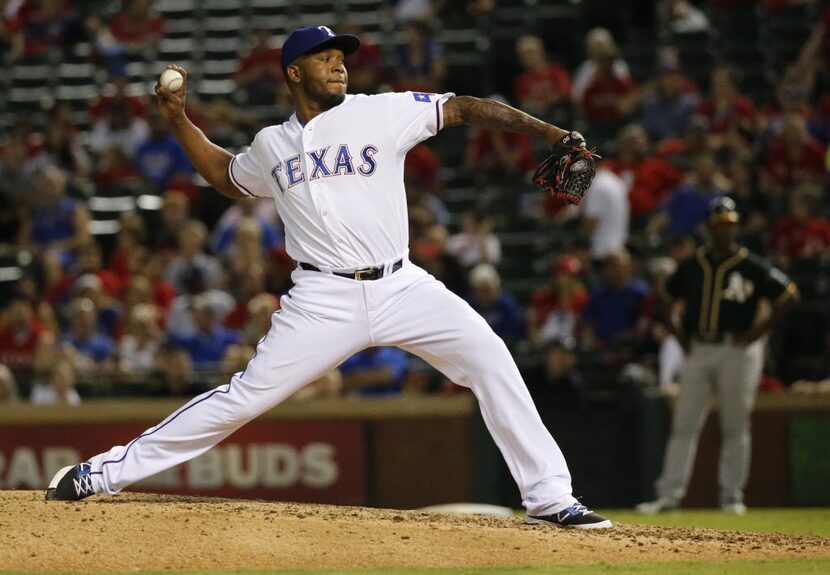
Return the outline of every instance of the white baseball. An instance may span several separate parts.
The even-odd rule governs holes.
[[[184,79],[181,73],[173,69],[167,69],[160,75],[159,84],[171,92],[177,92],[183,87]]]

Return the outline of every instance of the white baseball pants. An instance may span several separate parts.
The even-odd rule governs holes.
[[[271,327],[243,372],[235,374],[227,384],[196,397],[161,422],[127,444],[90,458],[95,492],[114,494],[131,484],[204,453],[233,432],[362,349],[373,346],[397,346],[420,357],[458,384],[470,388],[477,398],[485,422],[518,485],[528,514],[543,515],[557,512],[573,504],[570,475],[562,453],[541,420],[509,351],[480,315],[427,272],[404,259],[403,269],[375,281],[358,281],[318,271],[295,270],[292,275],[295,285],[281,300],[282,309],[273,315]]]

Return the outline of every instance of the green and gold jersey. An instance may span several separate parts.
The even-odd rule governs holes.
[[[796,285],[780,270],[761,257],[742,247],[727,259],[717,260],[704,248],[699,248],[694,256],[682,262],[666,284],[666,290],[671,297],[685,302],[685,309],[682,321],[686,333],[704,340],[717,341],[728,333],[738,333],[751,327],[756,317],[760,300],[767,299],[774,302],[796,292]]]

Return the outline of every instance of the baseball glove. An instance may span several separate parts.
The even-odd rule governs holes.
[[[539,166],[533,175],[533,183],[539,188],[549,193],[552,197],[564,200],[573,205],[578,205],[582,200],[596,173],[595,158],[601,157],[594,152],[587,149],[584,137],[578,132],[572,131],[552,146],[551,153]]]

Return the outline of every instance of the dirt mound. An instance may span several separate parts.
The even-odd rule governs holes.
[[[76,571],[183,570],[235,568],[296,568],[510,566],[604,562],[742,559],[830,556],[830,539],[695,529],[673,529],[645,526],[619,525],[615,529],[590,532],[524,525],[521,518],[511,518],[255,501],[126,494],[111,498],[92,498],[79,503],[45,502],[41,492],[1,491],[0,496],[0,564],[5,569],[25,571]]]

